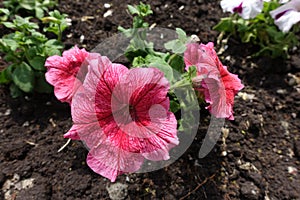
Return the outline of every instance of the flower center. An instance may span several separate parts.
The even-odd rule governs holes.
[[[243,3],[244,2],[240,3],[240,5],[234,8],[233,11],[233,12],[240,13],[241,14],[243,9],[242,5]]]
[[[133,105],[129,105],[129,112],[131,117],[133,121],[137,121],[138,119],[138,117],[134,106]]]

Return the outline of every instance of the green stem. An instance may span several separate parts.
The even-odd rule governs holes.
[[[58,41],[61,42],[62,37],[62,33],[60,25],[58,25],[58,31],[59,29],[58,36]]]
[[[170,90],[171,91],[172,91],[178,88],[182,88],[187,86],[191,86],[191,83],[186,81],[185,79],[178,81],[171,85]]]

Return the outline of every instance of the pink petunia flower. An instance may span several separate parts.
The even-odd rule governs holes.
[[[167,95],[169,88],[169,84],[163,73],[155,68],[137,68],[128,70],[126,67],[120,64],[113,64],[108,58],[95,53],[91,53],[86,60],[88,64],[88,72],[82,86],[74,96],[71,104],[72,118],[74,124],[69,132],[65,134],[65,138],[78,139],[83,140],[89,149],[89,153],[87,159],[87,163],[92,170],[114,182],[119,174],[127,172],[135,172],[140,168],[145,158],[154,161],[169,159],[169,150],[179,143],[177,136],[177,122],[173,113],[169,111],[169,100]]]
[[[197,70],[197,76],[194,80],[199,83],[195,84],[199,86],[196,89],[204,95],[206,102],[211,104],[207,107],[213,115],[218,118],[226,118],[232,120],[234,119],[233,115],[233,111],[234,97],[237,93],[240,90],[244,87],[241,83],[240,79],[236,75],[229,72],[226,67],[222,65],[213,47],[215,46],[211,42],[206,45],[202,44],[191,43],[187,45],[187,49],[184,54],[184,59],[187,69],[191,66],[196,66]]]
[[[289,31],[293,25],[299,22],[300,20],[300,0],[291,0],[291,1],[285,4],[270,12],[270,14],[275,21],[274,21],[278,28],[285,33]]]
[[[54,92],[56,97],[61,101],[70,103],[75,92],[80,84],[76,84],[82,82],[77,79],[79,70],[80,70],[83,63],[85,59],[89,54],[85,49],[80,49],[76,46],[69,50],[63,52],[62,57],[55,55],[47,58],[46,63],[45,61],[45,66],[47,70],[46,74],[45,74],[47,82],[54,86]]]
[[[238,13],[242,18],[247,19],[253,18],[257,16],[258,14],[262,12],[263,6],[263,0],[222,0],[220,3],[222,8],[224,12]],[[264,0],[266,1],[268,0]]]

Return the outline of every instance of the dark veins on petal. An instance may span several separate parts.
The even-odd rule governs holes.
[[[243,8],[242,7],[243,2],[241,2],[239,6],[235,7],[233,10],[233,12],[240,13],[242,13]]]

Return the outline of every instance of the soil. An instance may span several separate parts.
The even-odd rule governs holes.
[[[208,126],[209,116],[206,110],[201,110],[201,122],[198,133],[192,145],[177,161],[169,166],[155,172],[125,174],[118,177],[117,185],[90,170],[85,161],[88,151],[80,141],[72,141],[63,151],[57,152],[66,142],[62,135],[71,127],[70,109],[68,105],[58,102],[53,95],[33,94],[12,100],[6,87],[0,86],[0,199],[111,199],[134,199],[220,199],[281,200],[300,199],[300,93],[291,77],[300,72],[299,51],[294,52],[289,60],[275,60],[263,57],[252,59],[248,57],[253,49],[251,46],[244,45],[233,39],[228,42],[228,48],[220,57],[223,63],[229,66],[230,71],[239,75],[245,87],[235,101],[235,121],[226,121],[223,131],[223,136],[210,154],[200,160],[197,156]],[[68,14],[72,21],[72,25],[64,34],[66,49],[76,45],[91,50],[99,43],[117,32],[118,25],[128,28],[131,24],[131,17],[126,11],[127,3],[138,4],[138,1],[110,1],[111,8],[104,8],[104,0],[94,0],[80,1],[66,0],[60,2],[59,10]],[[219,6],[219,1],[196,0],[156,1],[150,1],[154,14],[149,19],[150,24],[156,23],[158,27],[172,28],[179,27],[186,30],[188,34],[196,34],[204,44],[211,40],[216,43],[218,34],[211,29],[224,15]],[[113,11],[112,15],[104,18],[103,14],[109,9]],[[1,60],[2,68],[6,64]],[[84,41],[79,41],[84,35]]]

